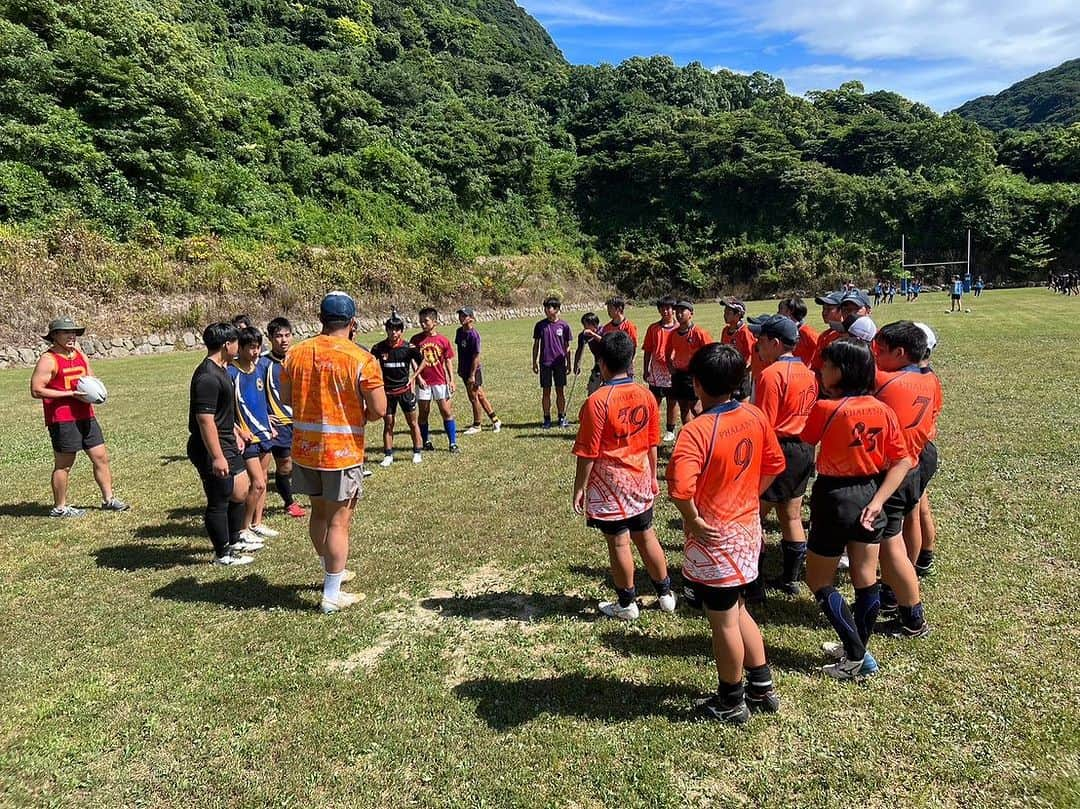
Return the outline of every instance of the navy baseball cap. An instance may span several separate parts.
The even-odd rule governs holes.
[[[470,318],[475,317],[475,313],[473,307],[466,306],[461,308],[457,310],[457,315],[463,315]]]
[[[814,300],[817,304],[825,306],[839,306],[844,293],[836,291],[832,291],[816,296]]]
[[[356,303],[350,295],[341,291],[331,291],[325,295],[320,304],[320,317],[335,320],[353,319],[356,314]]]
[[[763,318],[758,318],[756,323],[750,323],[748,327],[753,334],[778,339],[789,344],[796,344],[799,337],[799,330],[797,324],[788,317],[781,315],[774,315]]]
[[[869,309],[871,306],[870,298],[861,290],[851,290],[843,294],[840,301],[841,305],[845,303],[853,302],[857,303],[860,307]]]
[[[692,301],[685,299],[678,299],[673,307],[677,310],[680,309],[685,309],[690,311],[694,311],[694,304]]]

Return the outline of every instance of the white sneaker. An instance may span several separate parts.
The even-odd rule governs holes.
[[[464,435],[473,435],[478,434],[482,432],[481,426],[477,425],[473,425],[464,431]]]
[[[368,469],[366,466],[362,466],[362,477],[366,479],[372,476],[373,474],[372,470]]]
[[[600,612],[606,616],[620,619],[626,621],[632,621],[639,617],[640,611],[636,601],[625,607],[620,606],[616,600],[615,602],[601,602],[599,605]]]
[[[238,552],[240,553],[258,551],[264,548],[266,544],[256,538],[249,540],[244,540],[242,537],[239,541],[229,544],[228,549],[232,552]]]
[[[265,544],[260,536],[254,532],[253,532],[250,527],[241,531],[238,536],[238,543],[263,545]]]
[[[386,468],[390,467],[393,463],[394,459],[393,455],[385,455],[380,464],[381,467]]]
[[[848,570],[850,566],[849,559],[847,552],[846,551],[839,557],[837,565],[837,569],[841,571]]]
[[[660,610],[666,613],[674,613],[676,606],[676,596],[674,591],[670,591],[666,594],[658,597],[658,603]]]
[[[359,593],[354,594],[341,591],[336,600],[331,600],[323,597],[320,604],[321,611],[325,614],[335,613],[354,605],[366,599],[365,594]]]
[[[674,431],[666,431],[663,436],[663,443],[671,443],[675,441],[676,435]]]
[[[279,532],[276,530],[262,524],[258,524],[256,525],[252,525],[249,530],[253,533],[260,537],[267,538],[273,538],[279,536]]]
[[[216,557],[212,560],[212,564],[216,566],[241,566],[251,564],[255,558],[247,555],[237,555],[231,553],[221,557]]]
[[[421,452],[414,452],[412,455],[412,463],[419,464],[423,462],[423,457]]]
[[[500,421],[496,419],[492,424],[492,432],[496,433],[500,432],[502,426]]]

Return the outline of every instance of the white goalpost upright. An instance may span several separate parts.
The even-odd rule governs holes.
[[[901,265],[902,269],[915,269],[925,267],[965,266],[965,277],[970,277],[971,273],[971,229],[967,229],[966,234],[966,256],[964,260],[960,261],[944,261],[907,263],[906,258],[906,235],[901,233]]]

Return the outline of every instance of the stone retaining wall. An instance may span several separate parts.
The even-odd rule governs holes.
[[[81,349],[90,359],[117,358],[202,349],[201,330],[182,330],[137,336],[117,336],[111,337],[87,334],[78,339]],[[0,368],[33,366],[44,349],[44,341],[37,341],[34,346],[0,346]],[[530,317],[543,317],[543,310],[539,307],[477,311],[476,321],[504,320]],[[317,333],[322,329],[317,321],[293,321],[294,339],[302,339]],[[382,332],[384,319],[359,318],[360,333]],[[592,309],[605,319],[604,304],[566,304],[564,312],[582,312]],[[419,329],[418,325],[402,314],[406,322],[406,330]],[[444,314],[443,328],[457,327],[456,318],[447,321]]]

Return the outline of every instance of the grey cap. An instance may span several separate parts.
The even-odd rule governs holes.
[[[51,340],[51,335],[57,331],[73,331],[80,336],[85,333],[85,327],[77,325],[73,319],[68,316],[63,316],[49,321],[47,333],[41,337],[45,340]]]
[[[836,291],[832,291],[821,294],[815,297],[815,302],[820,305],[827,306],[839,306],[844,293]]]
[[[773,315],[749,324],[749,329],[753,334],[777,339],[788,344],[796,344],[799,338],[799,330],[797,324],[788,317],[781,315]]]
[[[466,306],[457,310],[457,315],[464,315],[471,318],[476,316],[473,307]]]
[[[872,306],[869,298],[862,290],[856,289],[844,293],[840,301],[841,305],[845,303],[853,302],[857,303],[860,307],[869,309]]]

